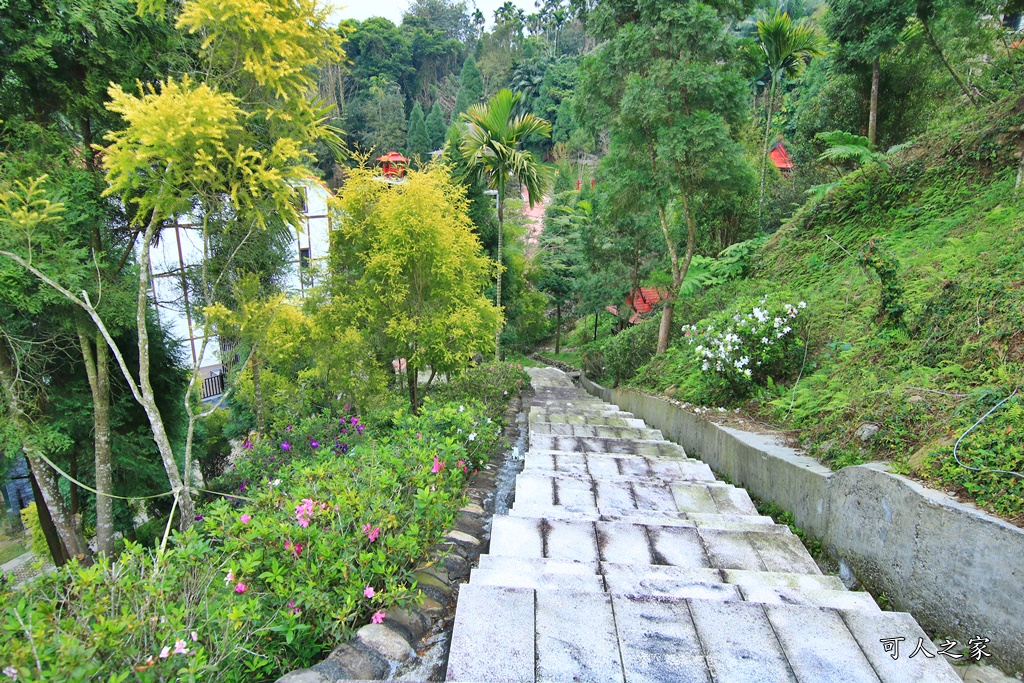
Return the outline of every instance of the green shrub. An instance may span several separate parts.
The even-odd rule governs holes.
[[[791,304],[784,293],[756,299],[740,299],[729,309],[691,325],[682,325],[683,338],[667,353],[655,358],[638,372],[636,382],[641,385],[663,390],[674,386],[673,394],[678,398],[702,404],[734,404],[765,390],[772,392],[779,381],[796,372],[801,362],[803,342],[797,334],[796,326],[802,324],[805,302]]]
[[[231,450],[231,446],[225,431],[231,420],[231,412],[225,409],[218,409],[207,418],[197,424],[194,454],[198,461],[204,480],[211,480],[221,475],[228,463]]]
[[[22,523],[28,536],[30,549],[38,560],[51,561],[52,557],[47,542],[43,533],[38,514],[37,504],[33,501],[25,508],[21,510],[21,515]]]
[[[633,378],[639,368],[648,362],[654,355],[657,349],[660,316],[645,320],[603,341],[600,346],[604,364],[603,376],[611,378],[614,386]]]
[[[475,401],[481,404],[487,415],[493,420],[499,420],[503,414],[508,400],[523,388],[529,386],[530,378],[520,363],[495,362],[491,363],[485,362],[451,376],[447,382],[434,384],[427,394],[435,403]]]
[[[497,427],[477,401],[426,403],[418,416],[399,411],[389,417],[387,430],[366,425],[356,416],[324,414],[289,425],[271,437],[248,443],[235,471],[216,482],[237,495],[200,506],[195,525],[184,533],[174,532],[164,555],[130,542],[117,562],[102,559],[87,569],[75,563],[15,589],[0,585],[0,601],[4,606],[0,661],[16,669],[19,681],[270,681],[286,670],[308,665],[377,613],[418,599],[411,571],[450,526],[464,500],[460,489],[500,438]]]

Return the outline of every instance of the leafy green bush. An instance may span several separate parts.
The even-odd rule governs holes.
[[[418,416],[398,411],[380,433],[354,416],[324,414],[288,425],[273,437],[247,443],[235,473],[217,482],[236,494],[201,506],[194,526],[184,533],[174,532],[165,554],[132,543],[115,563],[102,558],[91,568],[75,563],[18,588],[0,587],[4,608],[0,660],[17,671],[18,680],[67,681],[255,681],[272,680],[283,671],[308,664],[373,616],[379,620],[391,605],[406,605],[418,598],[411,570],[450,525],[463,500],[460,489],[498,440],[498,429],[475,400],[458,403],[426,403]]]
[[[656,352],[660,325],[660,316],[645,320],[599,343],[604,363],[603,377],[611,377],[614,387],[636,375],[637,370],[651,359]]]
[[[51,561],[51,554],[40,524],[36,503],[32,502],[25,508],[21,509],[21,520],[29,539],[29,547],[38,560]]]
[[[741,299],[732,308],[694,324],[682,326],[683,338],[671,352],[654,359],[638,373],[637,383],[662,389],[675,385],[677,397],[699,403],[732,404],[750,397],[760,389],[771,389],[781,379],[796,371],[800,363],[803,341],[797,336],[795,327],[802,321],[801,311],[806,307],[805,302],[790,304],[782,293],[758,299]]]
[[[495,362],[491,363],[485,362],[451,376],[447,382],[435,384],[428,394],[435,402],[456,402],[475,401],[481,404],[488,417],[495,421],[501,418],[509,398],[517,393],[524,387],[529,386],[530,378],[520,363]]]

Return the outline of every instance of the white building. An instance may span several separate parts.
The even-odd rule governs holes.
[[[204,332],[194,319],[184,278],[186,268],[198,265],[203,257],[202,228],[184,218],[175,225],[162,230],[159,241],[151,247],[150,292],[161,324],[173,337],[184,345],[189,362],[202,368],[204,378],[219,375],[221,368],[220,348],[216,336],[210,339],[200,359]],[[285,281],[285,290],[300,297],[314,284],[313,275],[317,269],[313,266],[327,259],[331,226],[327,203],[330,192],[321,184],[310,184],[303,191],[302,225],[298,231],[292,228],[291,257]],[[209,394],[204,382],[204,397]]]

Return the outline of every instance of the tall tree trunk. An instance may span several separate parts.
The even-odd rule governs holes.
[[[560,302],[556,302],[556,328],[555,351],[556,355],[560,353],[560,339],[561,317],[561,307]]]
[[[872,64],[872,79],[870,103],[868,133],[867,137],[871,146],[875,145],[877,134],[878,102],[880,75],[880,57],[876,56]]]
[[[502,289],[502,265],[503,235],[504,187],[499,187],[498,191],[497,208],[498,225],[497,246],[497,256],[498,268],[496,294],[496,306],[500,315],[502,315],[501,301]],[[495,361],[500,360],[500,339],[503,326],[503,316],[499,321],[495,339],[496,346],[495,351]]]
[[[658,343],[656,355],[660,355],[667,350],[674,313],[674,304],[689,268],[695,249],[695,226],[693,222],[686,193],[682,192],[679,197],[683,207],[684,220],[687,227],[687,242],[686,251],[681,262],[678,256],[674,242],[671,238],[666,212],[664,206],[659,206],[659,216],[663,233],[669,250],[672,268],[673,286],[665,300],[659,330]]]
[[[947,70],[964,93],[973,105],[977,105],[977,101],[974,95],[960,77],[949,62],[931,30],[930,24],[926,21],[922,21],[923,27],[931,45],[938,55]]]
[[[42,492],[29,463],[29,477],[32,489],[41,530],[55,566],[59,567],[65,565],[69,557],[51,517]]]
[[[80,513],[80,498],[79,487],[72,482],[69,487],[69,504],[72,517],[77,517]],[[68,467],[69,473],[73,479],[80,481],[78,463],[78,445],[70,450]]]
[[[419,415],[418,386],[418,376],[417,371],[411,362],[407,361],[406,368],[407,382],[409,394],[411,411],[415,415]]]
[[[70,557],[76,557],[85,564],[91,564],[90,550],[60,492],[54,471],[40,457],[40,452],[34,442],[31,418],[35,410],[24,402],[14,360],[5,343],[0,343],[0,386],[5,394],[7,416],[16,432],[20,436],[22,448],[39,490],[39,500],[44,501],[54,525]]]
[[[257,429],[261,434],[265,433],[266,419],[262,391],[260,372],[260,364],[255,348],[251,354],[251,360],[250,360],[253,382],[254,399],[256,403],[257,423]]]
[[[763,229],[763,213],[767,167],[770,148],[771,136],[771,126],[776,89],[776,79],[773,73],[770,90],[764,139],[762,165],[759,200],[758,223],[759,229]]]
[[[75,518],[70,512],[59,490],[55,473],[39,456],[39,450],[27,439],[23,441],[23,450],[28,461],[54,525],[69,557],[76,558],[83,564],[88,565],[92,564],[91,552],[79,528]]]
[[[156,233],[158,222],[154,216],[151,220],[144,235],[140,258],[136,316],[138,339],[139,365],[139,391],[142,398],[141,402],[151,425],[154,441],[158,448],[172,490],[176,491],[181,510],[180,526],[183,531],[191,525],[195,517],[195,506],[177,465],[167,432],[157,405],[150,377],[150,356],[147,320],[148,306],[148,286],[151,244]]]
[[[98,334],[92,339],[84,325],[79,325],[78,333],[93,400],[95,477],[96,489],[101,493],[96,496],[96,518],[97,552],[111,556],[113,549],[113,500],[107,494],[112,494],[112,465],[110,411],[109,351],[105,342]]]

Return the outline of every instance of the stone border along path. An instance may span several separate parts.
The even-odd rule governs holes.
[[[460,591],[446,679],[483,682],[581,681],[850,682],[861,681],[956,683],[961,679],[943,657],[910,656],[921,638],[930,647],[931,642],[910,614],[881,611],[868,593],[847,591],[837,577],[825,576],[789,528],[757,514],[747,492],[716,480],[707,464],[693,459],[631,414],[576,389],[565,374],[552,368],[529,369],[536,393],[529,417],[529,446],[510,515],[493,519],[490,549]],[[901,637],[898,659],[893,659],[879,640]]]

